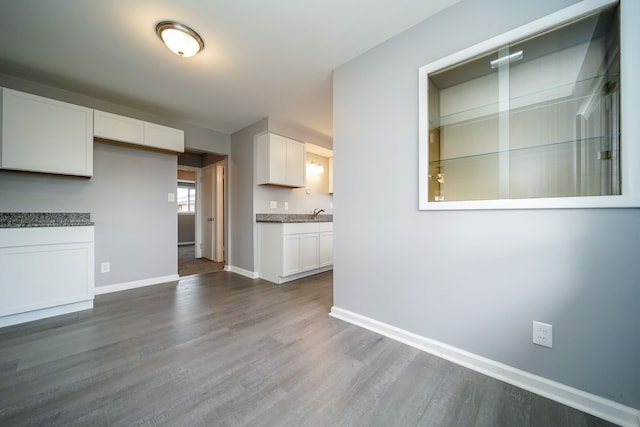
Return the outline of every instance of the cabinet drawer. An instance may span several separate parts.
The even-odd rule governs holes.
[[[314,233],[318,233],[320,229],[319,228],[319,223],[284,223],[283,226],[283,235],[293,234]]]

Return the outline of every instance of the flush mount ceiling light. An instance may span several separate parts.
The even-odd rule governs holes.
[[[182,24],[172,21],[161,21],[156,26],[156,32],[170,50],[176,54],[183,57],[189,57],[193,56],[204,49],[204,41],[194,30]]]

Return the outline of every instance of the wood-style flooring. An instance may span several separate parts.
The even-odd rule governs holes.
[[[224,262],[217,262],[202,258],[195,258],[195,245],[191,245],[182,245],[178,246],[178,273],[180,277],[183,277],[196,274],[200,274],[224,270]]]
[[[604,421],[328,316],[332,301],[332,275],[331,271],[279,286],[223,271],[187,277],[175,282],[98,296],[93,310],[0,329],[0,426],[249,426],[608,426]]]

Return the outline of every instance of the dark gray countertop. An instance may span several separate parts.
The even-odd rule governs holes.
[[[333,214],[322,214],[315,217],[311,214],[273,214],[257,213],[256,216],[256,222],[266,222],[287,223],[310,222],[333,222]]]
[[[14,212],[10,213],[0,213],[0,228],[16,228],[39,227],[58,227],[81,226],[92,226],[95,224],[91,221],[89,213],[37,213]]]

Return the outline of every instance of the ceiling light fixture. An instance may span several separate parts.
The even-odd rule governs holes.
[[[176,54],[182,57],[189,57],[193,56],[204,49],[204,41],[194,30],[182,24],[172,21],[161,21],[156,26],[156,32],[169,49]]]

